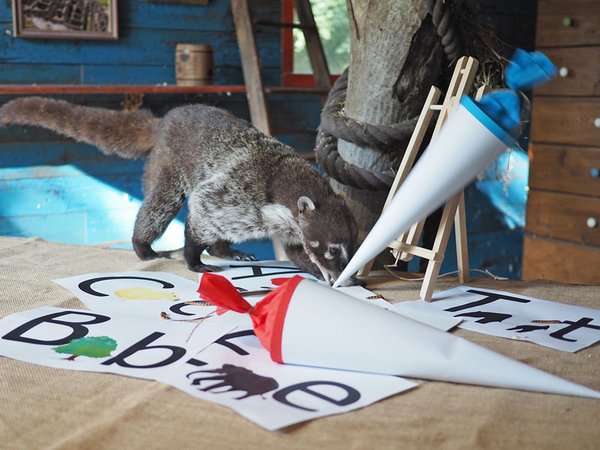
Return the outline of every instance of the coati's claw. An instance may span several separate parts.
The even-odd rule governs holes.
[[[208,247],[208,252],[211,256],[215,256],[220,258],[233,260],[236,261],[256,261],[255,256],[251,254],[247,254],[237,250],[231,248],[228,242],[224,241],[217,241],[217,242]]]

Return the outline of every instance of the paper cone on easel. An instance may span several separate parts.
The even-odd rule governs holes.
[[[334,285],[335,288],[374,258],[399,236],[410,229],[412,225],[430,214],[459,191],[489,165],[492,160],[508,148],[515,145],[514,139],[487,116],[472,99],[463,95],[459,104],[443,125],[437,138],[431,143],[400,187],[386,210],[385,210]]]
[[[338,287],[383,250],[399,236],[408,231],[413,224],[426,217],[463,188],[490,164],[492,160],[508,148],[516,146],[515,136],[519,134],[521,119],[521,104],[519,96],[514,90],[529,89],[546,82],[556,75],[556,68],[546,56],[539,52],[527,52],[517,49],[506,70],[507,85],[512,89],[498,90],[485,95],[478,103],[465,95],[460,99],[460,103],[448,117],[435,140],[431,142],[418,162],[402,184],[389,205],[385,210],[334,285]]]
[[[255,333],[274,361],[281,363],[402,376],[459,383],[595,398],[600,399],[600,393],[586,387],[568,381],[481,347],[469,341],[346,295],[335,289],[296,276],[258,302],[254,307],[247,303],[226,278],[206,272],[202,277],[198,293],[203,299],[215,304],[221,309],[251,314]]]

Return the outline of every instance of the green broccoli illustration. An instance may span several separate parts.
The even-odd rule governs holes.
[[[71,355],[67,359],[73,361],[78,356],[86,356],[94,358],[100,358],[110,356],[111,352],[116,349],[117,343],[115,340],[107,336],[92,336],[73,339],[68,343],[54,348],[54,352],[67,354]]]

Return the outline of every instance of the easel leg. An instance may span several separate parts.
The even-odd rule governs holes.
[[[422,287],[421,286],[420,296],[423,300],[430,301],[431,299],[434,287],[437,280],[447,245],[450,231],[452,227],[451,222],[455,216],[462,196],[462,190],[461,193],[457,194],[449,200],[446,204],[443,211],[441,220],[433,247],[433,251],[438,257],[429,261],[426,271]]]
[[[461,283],[465,283],[469,281],[469,263],[467,239],[466,214],[464,191],[461,191],[458,205],[454,221],[456,246],[457,252],[457,258],[458,278]]]

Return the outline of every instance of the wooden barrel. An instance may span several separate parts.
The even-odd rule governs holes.
[[[201,44],[177,44],[176,49],[176,61],[175,61],[177,85],[190,86],[195,86],[212,84],[213,80],[213,51],[211,45]]]

